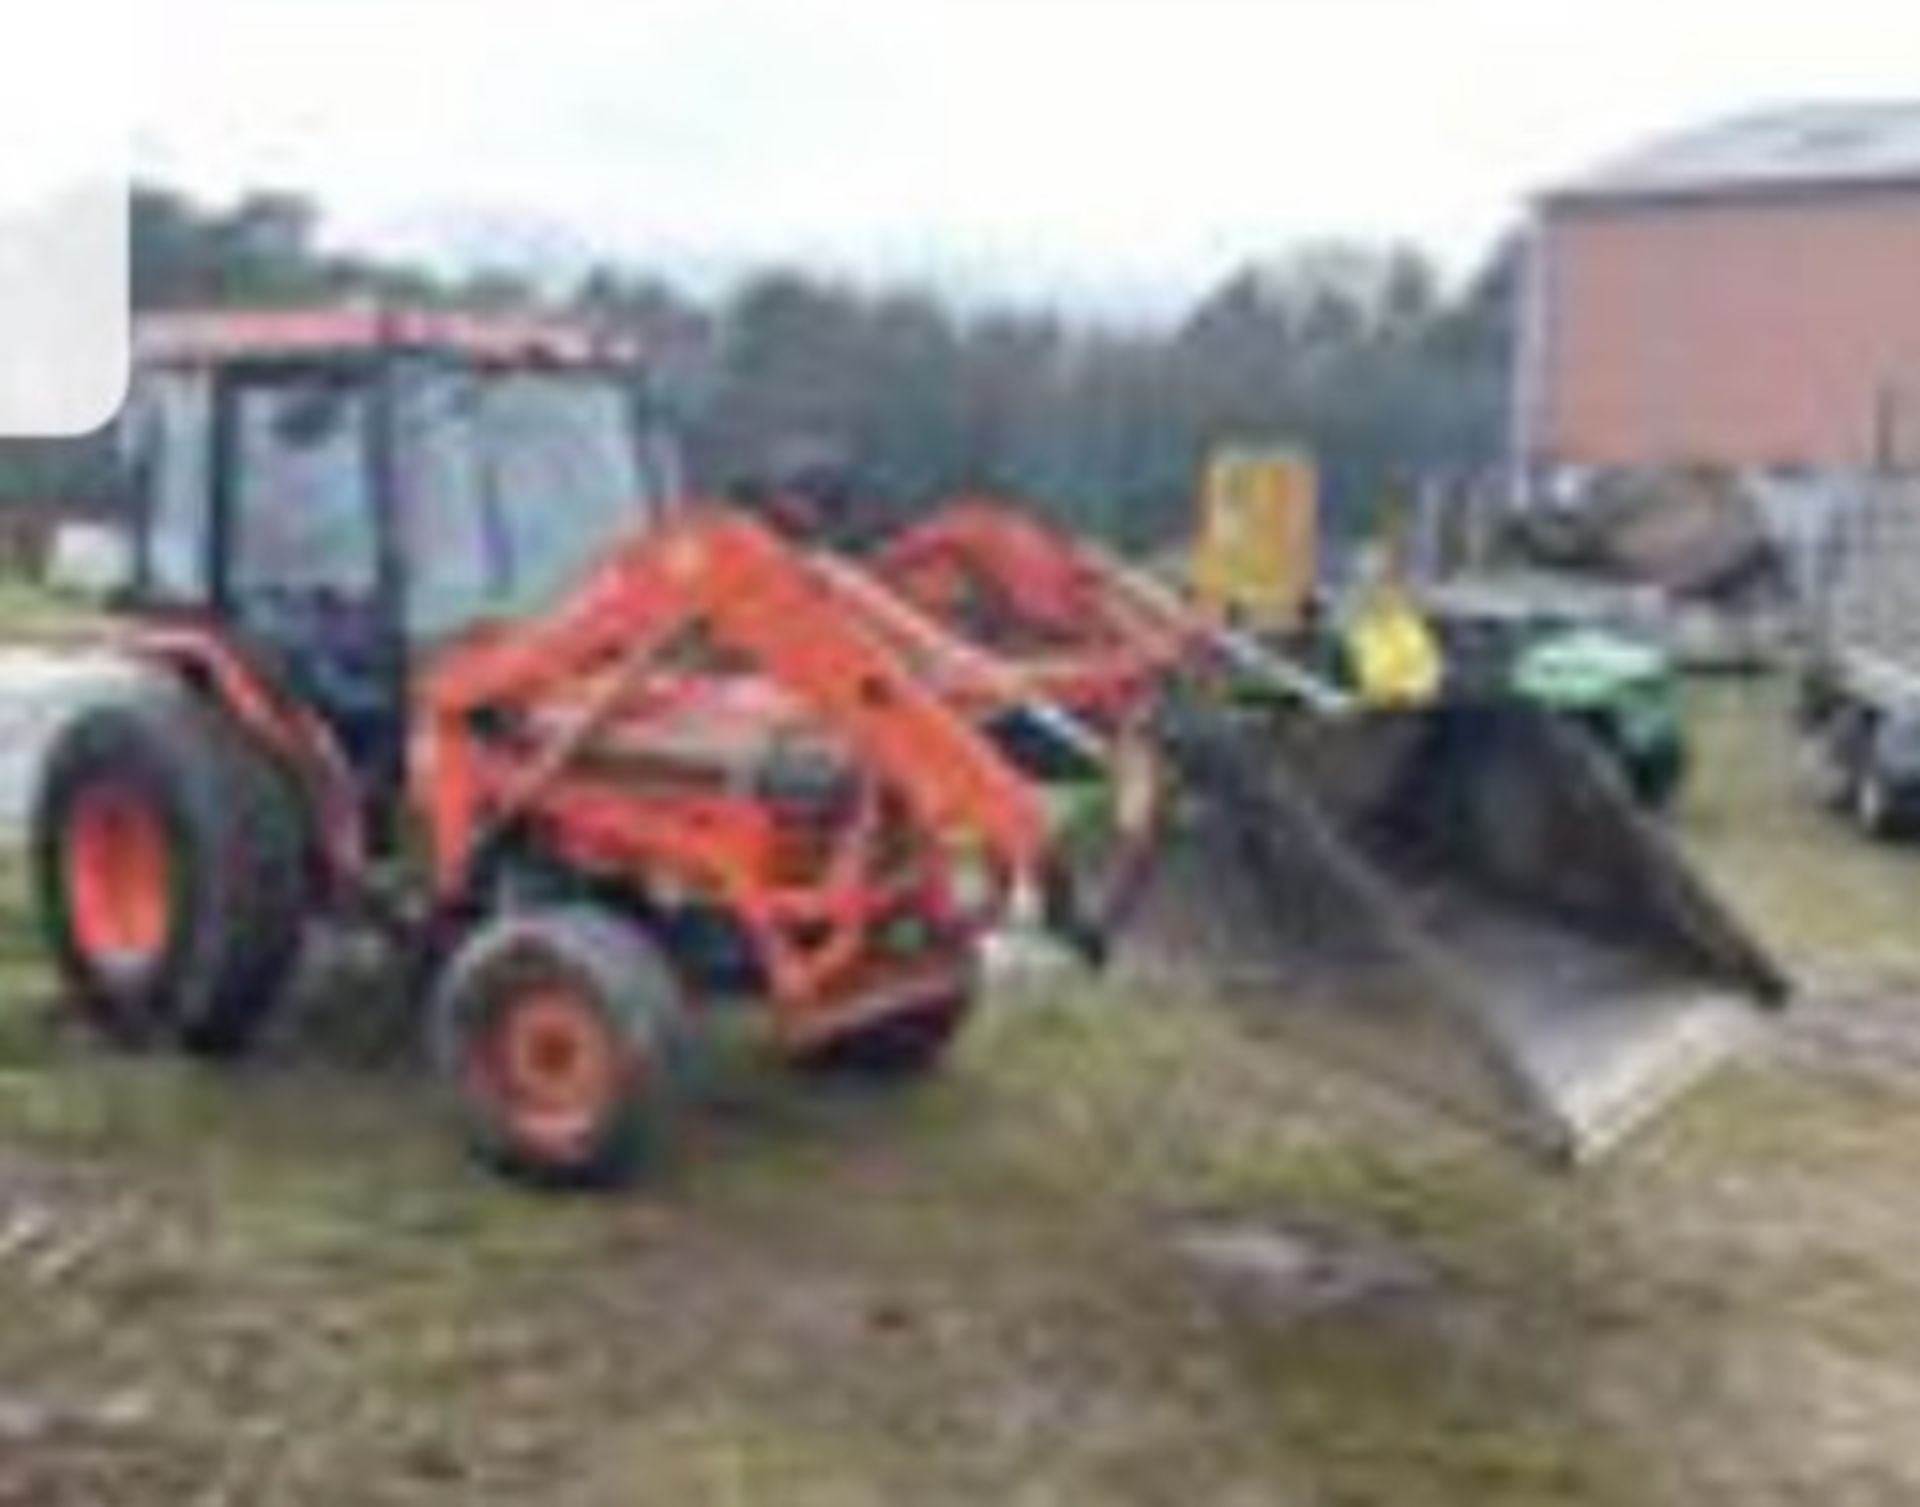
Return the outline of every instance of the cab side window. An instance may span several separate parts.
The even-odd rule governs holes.
[[[349,602],[371,601],[378,579],[378,550],[366,441],[370,405],[365,389],[316,378],[240,387],[237,394],[234,580],[242,596],[332,597]]]
[[[208,534],[210,511],[212,385],[201,374],[169,373],[147,379],[130,406],[123,441],[130,470],[146,511],[142,557],[144,590],[160,600],[188,604],[205,602],[208,594]]]

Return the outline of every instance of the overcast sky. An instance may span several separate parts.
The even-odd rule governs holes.
[[[253,183],[309,188],[324,201],[337,239],[394,250],[523,259],[607,251],[710,284],[760,262],[798,259],[862,276],[928,280],[970,296],[1062,297],[1100,311],[1170,309],[1242,260],[1323,235],[1409,238],[1463,270],[1480,257],[1530,192],[1665,129],[1766,102],[1920,94],[1920,7],[1909,0],[1580,0],[698,0],[178,0],[138,8],[135,164],[178,184],[223,195]]]

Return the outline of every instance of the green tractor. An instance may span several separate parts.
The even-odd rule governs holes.
[[[1586,614],[1489,593],[1443,594],[1426,604],[1447,661],[1449,695],[1486,699],[1511,698],[1556,714],[1590,732],[1642,804],[1653,810],[1670,809],[1684,785],[1689,759],[1680,674],[1671,654],[1646,636]]]
[[[1672,807],[1685,781],[1688,752],[1678,673],[1669,654],[1650,643],[1607,628],[1587,627],[1547,631],[1516,652],[1508,681],[1514,695],[1572,720],[1591,732],[1644,804],[1659,811]]]

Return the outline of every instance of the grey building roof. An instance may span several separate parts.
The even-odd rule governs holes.
[[[1826,188],[1920,183],[1920,100],[1814,104],[1760,110],[1659,138],[1547,193],[1546,200],[1572,203],[1701,198]]]

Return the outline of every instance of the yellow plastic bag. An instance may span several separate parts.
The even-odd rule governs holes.
[[[1409,599],[1397,593],[1380,593],[1358,607],[1346,630],[1347,650],[1356,691],[1363,702],[1376,706],[1420,706],[1438,699],[1445,675],[1441,647],[1429,623]]]

